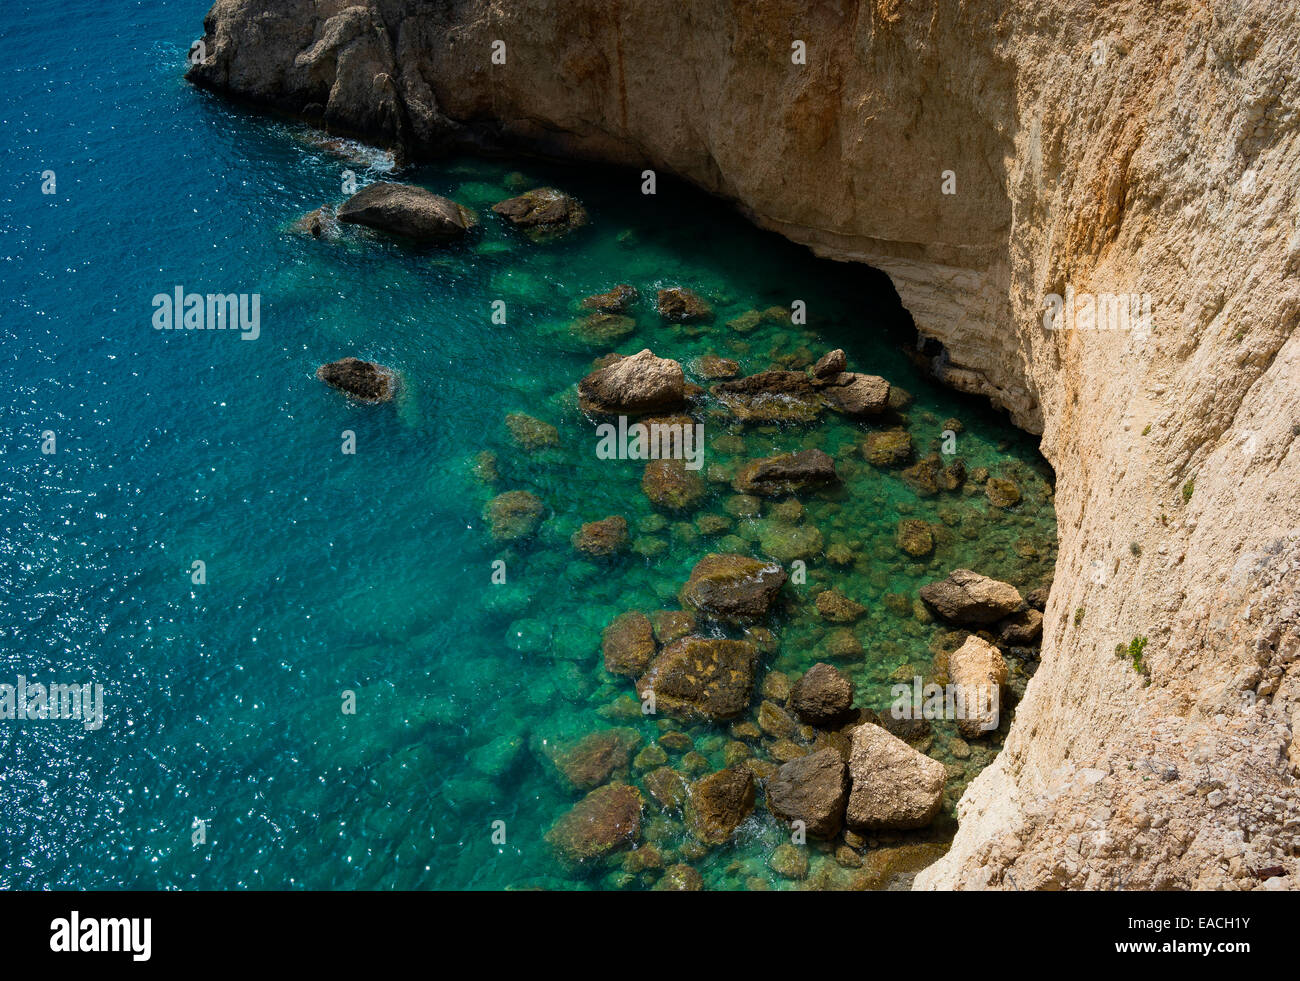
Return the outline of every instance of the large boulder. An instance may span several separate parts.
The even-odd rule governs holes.
[[[580,406],[587,411],[613,415],[637,415],[680,408],[685,399],[685,378],[680,364],[670,359],[658,358],[647,348],[631,356],[622,358],[589,374],[578,383]]]
[[[689,720],[699,719],[722,720],[733,718],[745,711],[751,699],[757,661],[757,648],[750,641],[692,636],[678,639],[662,649],[636,684],[638,695],[643,701],[652,691],[656,710],[673,717]]]
[[[777,497],[828,486],[838,481],[833,459],[820,449],[809,449],[794,453],[782,454],[756,460],[743,467],[731,485],[738,493],[769,497]]]
[[[739,623],[757,620],[769,612],[788,576],[779,565],[737,554],[709,553],[695,565],[687,582],[682,588],[679,597],[684,607],[697,610],[715,619]]]
[[[853,731],[849,768],[851,786],[845,818],[849,827],[858,831],[915,829],[929,825],[942,807],[946,771],[943,764],[918,752],[879,726],[864,722]]]
[[[1008,668],[998,648],[976,635],[970,635],[959,649],[948,656],[948,672],[951,685],[955,688],[959,707],[958,729],[965,738],[976,738],[996,729],[1000,719],[1001,691],[1008,678]]]
[[[767,780],[766,793],[768,808],[778,818],[788,822],[802,821],[809,835],[824,839],[833,838],[841,828],[849,790],[846,766],[838,751],[828,748],[784,764]]]
[[[832,727],[845,720],[850,713],[854,697],[853,685],[845,675],[829,664],[819,662],[811,667],[793,687],[790,706],[800,720],[811,725],[824,728]]]
[[[831,408],[843,414],[854,417],[875,415],[884,412],[889,406],[890,386],[888,381],[878,376],[849,372],[844,372],[829,381],[822,393],[826,401]]]
[[[461,239],[474,224],[473,213],[459,204],[420,187],[388,182],[377,182],[357,192],[338,209],[337,217],[340,222],[360,225],[422,243],[443,243]]]
[[[967,625],[984,625],[993,623],[1020,609],[1024,601],[1017,589],[1011,585],[979,574],[967,569],[955,569],[944,580],[922,586],[919,592],[921,599],[941,617],[955,623]]]
[[[587,213],[581,204],[574,198],[554,188],[545,187],[532,190],[493,205],[492,210],[536,240],[557,236],[587,224]]]
[[[581,864],[596,861],[632,844],[639,838],[643,803],[639,790],[624,784],[607,784],[592,791],[558,819],[544,837],[562,857],[570,863]]]
[[[834,349],[821,357],[814,365],[812,370],[814,377],[824,380],[835,378],[846,370],[847,364],[845,352],[841,349]]]
[[[347,357],[338,361],[322,365],[317,369],[316,376],[319,380],[360,400],[370,402],[384,402],[392,399],[396,389],[396,377],[392,370],[371,362],[361,360],[354,357]]]
[[[644,673],[656,651],[656,643],[651,620],[641,612],[629,611],[618,616],[602,631],[602,647],[605,669],[612,674],[633,677]]]
[[[878,467],[901,466],[911,458],[913,453],[913,445],[911,436],[904,428],[893,429],[869,433],[862,447],[863,456],[871,464]]]
[[[755,788],[752,771],[743,767],[734,767],[710,774],[694,782],[690,788],[687,817],[690,830],[700,841],[713,845],[725,843],[744,819],[752,812],[755,800]]]

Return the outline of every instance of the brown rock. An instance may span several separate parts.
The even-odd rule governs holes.
[[[838,482],[833,459],[820,449],[810,449],[795,453],[778,455],[753,461],[741,470],[731,485],[738,493],[767,497],[777,497],[828,486]]]
[[[493,205],[492,210],[536,240],[557,236],[587,224],[587,214],[581,204],[575,199],[554,188],[545,187],[532,190]]]
[[[846,764],[834,749],[825,749],[783,764],[767,782],[766,793],[768,808],[778,818],[788,822],[802,821],[809,835],[824,839],[833,838],[841,828],[849,791]]]
[[[602,632],[602,645],[605,669],[613,675],[637,676],[645,672],[656,651],[655,639],[652,633],[652,622],[644,615],[634,610],[618,615]]]
[[[469,210],[448,199],[416,186],[378,181],[358,191],[339,208],[337,215],[340,222],[360,225],[422,243],[444,243],[462,238],[475,221]]]
[[[692,290],[685,288],[676,287],[659,290],[656,305],[660,316],[667,320],[680,323],[712,320],[713,310],[707,302]]]
[[[851,786],[845,821],[855,830],[904,830],[922,827],[932,822],[942,806],[946,770],[942,763],[924,756],[879,726],[865,722],[854,730],[849,767]]]
[[[662,650],[636,684],[638,696],[643,699],[653,690],[656,710],[677,718],[723,720],[739,716],[749,706],[757,660],[757,650],[747,641],[689,636],[673,642]]]
[[[819,614],[825,620],[835,623],[853,623],[868,611],[866,607],[846,597],[836,589],[822,591],[815,599],[815,604]]]
[[[642,798],[635,788],[622,784],[610,784],[595,789],[557,820],[545,837],[563,858],[570,862],[581,864],[601,859],[635,842],[640,833]]]
[[[921,587],[919,593],[922,600],[940,616],[955,623],[974,625],[991,624],[1017,610],[1023,605],[1023,600],[1015,587],[965,569],[955,569],[944,580]]]
[[[338,361],[323,365],[317,369],[316,376],[319,380],[360,400],[370,402],[386,402],[393,398],[396,388],[396,376],[391,370],[377,364],[352,357],[347,357]]]
[[[794,686],[791,698],[791,707],[797,716],[806,723],[823,728],[833,727],[844,720],[850,713],[854,697],[853,685],[848,678],[831,665],[820,662],[811,667]]]
[[[700,841],[713,845],[725,843],[744,819],[752,812],[755,800],[755,788],[753,775],[747,768],[739,767],[719,771],[699,779],[691,785],[687,814],[688,824],[692,832]]]
[[[562,744],[546,743],[542,749],[570,787],[579,790],[586,790],[607,782],[615,773],[627,770],[632,754],[641,745],[642,737],[635,729],[622,727],[591,732],[574,741]]]
[[[619,284],[606,293],[592,295],[582,299],[580,305],[585,309],[589,309],[611,314],[626,314],[639,297],[638,291],[632,286],[625,284]]]
[[[676,361],[656,357],[650,350],[645,349],[632,356],[623,358],[591,373],[581,380],[578,387],[580,404],[585,411],[617,415],[638,415],[679,408],[683,405],[685,380],[681,367]]]
[[[484,518],[488,523],[492,537],[498,541],[512,541],[528,538],[535,534],[544,517],[545,509],[541,501],[528,491],[509,491],[495,497],[484,507]]]
[[[694,509],[707,493],[707,486],[698,471],[688,469],[684,459],[669,458],[649,461],[644,469],[641,485],[646,496],[655,506],[672,511],[686,511]]]
[[[576,550],[595,557],[607,557],[625,549],[629,541],[627,520],[620,516],[612,516],[599,521],[584,524],[571,537],[571,543]]]
[[[996,729],[1000,718],[1001,690],[1008,677],[1007,665],[996,647],[972,633],[959,649],[948,656],[948,671],[950,682],[956,689],[959,709],[958,729],[966,738],[976,738]]]
[[[711,553],[698,562],[680,593],[682,605],[699,611],[715,619],[733,622],[746,622],[761,618],[770,610],[787,578],[780,566],[741,555]]]
[[[846,371],[847,364],[845,352],[841,349],[835,349],[822,356],[813,366],[813,375],[820,379],[832,379]]]

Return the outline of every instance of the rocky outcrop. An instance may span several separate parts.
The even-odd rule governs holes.
[[[948,658],[948,671],[951,684],[955,687],[961,711],[957,723],[959,731],[965,738],[976,738],[987,734],[997,727],[1001,716],[1002,701],[1001,692],[1008,678],[1008,667],[998,648],[976,635],[971,635]]]
[[[577,200],[555,188],[539,188],[494,204],[492,210],[536,241],[542,241],[557,237],[587,224],[587,212]]]
[[[346,357],[338,361],[322,365],[317,369],[316,377],[332,387],[341,390],[359,400],[369,402],[384,402],[392,399],[396,390],[396,376],[391,370],[375,363],[351,357]]]
[[[851,787],[846,814],[847,825],[857,831],[914,829],[926,826],[936,817],[942,804],[946,774],[943,764],[920,753],[881,727],[871,723],[864,723],[853,730],[852,748],[848,764]]]
[[[741,714],[749,705],[757,664],[757,649],[750,641],[687,636],[668,644],[654,659],[636,685],[638,696],[644,700],[652,693],[657,712],[684,719],[726,720]]]
[[[736,554],[710,553],[697,563],[680,593],[681,604],[715,619],[741,623],[761,619],[770,610],[787,578],[786,573],[776,564]]]
[[[473,217],[468,210],[450,200],[416,186],[379,181],[366,187],[349,198],[337,211],[337,220],[344,223],[360,225],[422,243],[443,243],[462,239],[473,223]]]
[[[943,580],[923,586],[919,591],[920,598],[940,616],[955,623],[966,625],[984,625],[993,623],[1021,608],[1024,600],[1014,586],[965,569],[956,569]]]
[[[793,687],[790,704],[796,715],[804,722],[819,727],[831,727],[844,721],[851,709],[854,696],[853,686],[849,679],[833,666],[820,662],[810,667]]]
[[[1294,395],[1300,364],[1300,246],[1292,177],[1300,150],[1300,63],[1295,47],[1300,11],[1271,0],[1232,0],[1154,5],[1053,0],[894,3],[874,0],[811,6],[791,0],[679,4],[477,0],[449,6],[283,0],[272,9],[240,0],[218,0],[205,21],[206,62],[189,71],[195,82],[423,155],[490,142],[671,172],[741,206],[757,222],[826,255],[883,269],[927,342],[917,356],[953,386],[987,396],[1033,433],[1054,469],[1060,544],[1054,585],[1045,609],[1041,659],[1000,755],[965,791],[953,850],[917,879],[921,886],[1103,888],[1127,876],[1127,888],[1257,887],[1300,877],[1285,828],[1296,794],[1288,751],[1294,722],[1276,696],[1297,682],[1295,596],[1300,593],[1300,457]],[[1087,301],[1106,294],[1150,297],[1150,331],[1044,327],[1051,296]],[[1079,844],[1070,822],[1105,805],[1113,814],[1105,845]],[[1111,652],[1138,635],[1149,637],[1146,677]],[[1208,766],[1224,787],[1252,788],[1210,802],[1192,786]],[[791,39],[806,41],[807,65],[790,64]],[[1276,864],[1291,874],[1261,881],[1249,870]],[[492,40],[509,45],[507,65],[489,63]],[[1181,775],[1165,784],[1147,777],[1165,764]],[[1132,814],[1175,814],[1159,827]]]
[[[578,390],[581,407],[586,411],[614,415],[637,415],[680,408],[685,398],[685,379],[679,362],[655,356],[648,348],[634,355],[620,358],[612,363],[589,374],[579,382]]]
[[[767,497],[779,497],[830,486],[839,481],[833,459],[822,450],[809,449],[794,453],[782,454],[753,461],[743,466],[732,483],[736,493]]]
[[[801,821],[808,835],[824,839],[831,839],[840,831],[848,794],[848,783],[845,763],[837,750],[825,749],[783,764],[767,782],[766,795],[769,810],[777,817],[787,822]]]

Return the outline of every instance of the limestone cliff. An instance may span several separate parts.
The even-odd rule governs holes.
[[[1058,476],[1059,564],[1046,614],[1043,656],[1003,752],[965,794],[954,850],[917,880],[920,887],[1288,887],[1300,880],[1300,810],[1295,795],[1300,696],[1300,258],[1300,12],[1276,1],[914,0],[462,0],[441,4],[405,1],[218,0],[205,21],[205,63],[190,68],[194,82],[425,155],[466,146],[523,146],[546,153],[656,167],[733,201],[756,221],[829,256],[885,269],[923,333],[941,343],[934,364],[952,385],[986,395],[1035,433]],[[1045,297],[1146,293],[1151,330],[1044,329]],[[1115,646],[1146,636],[1141,673]],[[806,65],[792,61],[794,41],[806,45]],[[505,64],[493,64],[493,42],[504,41]]]

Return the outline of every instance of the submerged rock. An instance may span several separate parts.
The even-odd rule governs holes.
[[[754,775],[746,768],[737,767],[722,770],[701,778],[691,785],[687,813],[688,824],[695,837],[706,844],[719,845],[726,842],[740,824],[753,810],[755,799]]]
[[[316,372],[316,378],[360,400],[370,402],[386,402],[393,398],[396,388],[396,375],[392,370],[372,362],[360,360],[354,357],[348,357],[320,366]]]
[[[866,607],[846,597],[836,589],[822,591],[815,597],[815,604],[819,615],[825,620],[835,623],[853,623],[868,611]]]
[[[990,477],[985,486],[985,491],[990,503],[999,508],[1009,508],[1020,502],[1021,494],[1018,485],[1010,479],[998,477]]]
[[[714,355],[704,355],[696,363],[696,370],[701,377],[710,380],[726,380],[734,378],[739,372],[739,364],[734,360],[724,358]]]
[[[651,620],[635,610],[618,615],[602,632],[602,647],[605,668],[611,674],[635,677],[645,672],[656,651],[656,645]]]
[[[787,822],[802,821],[809,835],[823,839],[833,838],[841,829],[849,791],[846,764],[837,750],[828,748],[783,764],[768,781],[766,787],[767,806],[774,816]]]
[[[574,321],[569,328],[569,333],[578,340],[585,344],[597,347],[612,347],[635,332],[636,324],[632,318],[624,315],[601,312],[595,312]]]
[[[555,446],[560,442],[556,427],[523,413],[511,413],[506,416],[505,423],[514,443],[522,449],[529,451]]]
[[[571,543],[575,549],[588,555],[599,557],[610,556],[626,548],[629,540],[627,520],[620,516],[611,516],[599,521],[583,524],[580,529],[571,536]]]
[[[753,461],[745,466],[731,484],[738,493],[769,497],[775,497],[825,487],[839,482],[833,459],[822,450],[808,449],[796,453],[782,454]]]
[[[693,568],[689,579],[680,592],[681,605],[700,611],[716,619],[734,622],[745,622],[759,619],[769,612],[788,576],[778,565],[741,555],[725,553],[711,553],[699,561]]]
[[[1008,677],[1007,666],[998,648],[972,633],[958,650],[948,656],[948,672],[951,684],[957,688],[962,709],[957,725],[962,735],[968,738],[975,738],[986,734],[996,728],[1000,718],[1001,690]]]
[[[324,239],[328,241],[333,241],[339,238],[341,233],[336,215],[332,208],[326,207],[321,207],[301,217],[290,226],[290,230],[298,234],[309,236],[316,239]]]
[[[889,430],[869,433],[862,447],[863,457],[874,466],[880,467],[901,466],[911,458],[913,451],[913,446],[910,434],[905,429],[898,428]]]
[[[660,290],[657,295],[656,306],[659,314],[666,320],[680,323],[706,321],[713,318],[713,308],[694,291],[686,288],[675,287]]]
[[[847,825],[857,831],[884,830],[904,830],[923,827],[932,821],[942,806],[946,771],[943,764],[918,752],[879,726],[864,722],[854,730],[848,767],[851,786],[846,812]]]
[[[757,522],[760,551],[781,563],[788,563],[798,559],[812,559],[822,552],[824,540],[820,531],[812,524],[796,525],[777,519]]]
[[[592,791],[557,820],[544,837],[563,858],[572,863],[582,864],[600,859],[632,844],[639,838],[643,803],[640,793],[633,787],[623,784],[608,784]]]
[[[808,873],[809,861],[806,849],[788,842],[780,845],[774,850],[768,861],[769,868],[784,878],[796,881],[805,879]]]
[[[821,394],[807,374],[796,371],[771,370],[714,385],[711,391],[723,406],[739,419],[748,421],[787,422],[811,422],[818,418],[824,407]]]
[[[587,224],[587,212],[577,200],[554,188],[542,187],[494,204],[492,210],[536,240],[557,236]]]
[[[736,717],[748,707],[752,691],[757,660],[757,649],[749,641],[686,636],[664,647],[635,686],[641,699],[653,690],[657,711],[676,718],[722,720]]]
[[[817,662],[793,686],[790,705],[795,714],[805,723],[822,728],[831,728],[844,721],[851,712],[854,696],[853,685],[845,675],[829,664]]]
[[[688,469],[684,460],[671,458],[650,461],[644,469],[641,486],[646,496],[655,506],[674,511],[687,511],[695,508],[707,493],[707,487],[699,472]]]
[[[532,493],[520,490],[506,492],[494,498],[485,505],[484,518],[488,523],[492,537],[498,541],[514,541],[530,537],[535,534],[543,519],[545,512],[543,503]]]
[[[661,878],[652,886],[652,891],[703,891],[704,887],[703,877],[699,871],[689,865],[679,863],[668,867]]]
[[[932,531],[929,524],[919,519],[904,519],[899,524],[896,534],[896,543],[901,550],[914,557],[924,557],[930,555],[934,549],[934,543]]]
[[[638,291],[630,285],[620,284],[605,293],[591,295],[579,301],[582,308],[589,309],[611,314],[626,314],[639,297]]]
[[[632,755],[641,744],[643,737],[634,729],[622,727],[591,732],[574,741],[562,744],[548,744],[542,747],[544,754],[552,763],[567,785],[577,790],[588,790],[606,782],[617,773],[626,772]]]
[[[943,580],[920,587],[920,598],[940,616],[955,623],[973,625],[991,624],[1020,609],[1024,601],[1014,586],[979,574],[967,569],[955,569]]]
[[[462,239],[474,222],[473,213],[455,202],[417,186],[386,182],[377,182],[366,187],[349,198],[338,210],[337,217],[340,222],[360,225],[422,243],[444,243]]]
[[[667,766],[663,766],[649,772],[641,779],[647,791],[662,810],[671,814],[683,814],[689,791],[687,780],[681,774]]]
[[[901,472],[902,479],[919,495],[924,497],[936,495],[940,488],[940,480],[944,469],[939,454],[931,454]]]
[[[679,363],[670,359],[658,358],[647,348],[634,355],[622,358],[589,374],[579,382],[578,390],[581,407],[587,411],[616,415],[637,415],[681,408],[685,397],[685,378]]]

